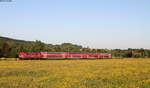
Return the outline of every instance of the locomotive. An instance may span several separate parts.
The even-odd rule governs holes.
[[[32,59],[30,58],[35,59],[39,59],[37,58],[43,59],[54,58],[52,59],[59,58],[67,59],[76,58],[81,59],[82,58],[86,58],[84,59],[88,58],[86,59],[91,58],[112,58],[112,54],[108,53],[85,53],[71,52],[20,52],[19,54],[19,58],[24,60],[27,59]]]

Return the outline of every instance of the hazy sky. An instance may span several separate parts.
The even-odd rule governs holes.
[[[84,47],[88,46],[92,48],[150,48],[150,0],[13,0],[13,2],[0,2],[0,35],[14,38],[18,39],[29,40],[40,40],[46,43],[58,44],[62,43],[67,42],[83,45]]]

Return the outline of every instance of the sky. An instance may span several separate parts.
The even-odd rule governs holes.
[[[68,43],[78,44],[85,47],[96,48],[109,48],[107,49],[119,48],[123,49],[128,48],[146,48],[150,49],[150,0],[12,0],[12,2],[0,2],[0,36],[10,37],[17,39],[34,41],[35,40],[40,40],[45,43],[55,44]]]

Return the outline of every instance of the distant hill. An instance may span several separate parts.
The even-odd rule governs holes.
[[[6,37],[0,36],[0,41],[9,41],[19,43],[33,43],[35,41],[28,41],[15,39]]]
[[[29,41],[16,39],[11,38],[7,37],[0,36],[0,41],[7,42],[8,40],[8,42],[21,43],[35,43],[37,41]],[[80,45],[78,45],[70,43],[63,43],[59,46],[73,46],[71,45],[78,47],[78,48],[82,48],[82,46]],[[52,44],[47,44],[45,45],[52,46],[56,46]]]

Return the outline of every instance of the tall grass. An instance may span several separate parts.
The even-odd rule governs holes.
[[[24,61],[0,61],[0,88],[150,88],[150,59],[109,59],[105,60],[42,60],[38,60],[30,61],[32,60]]]

